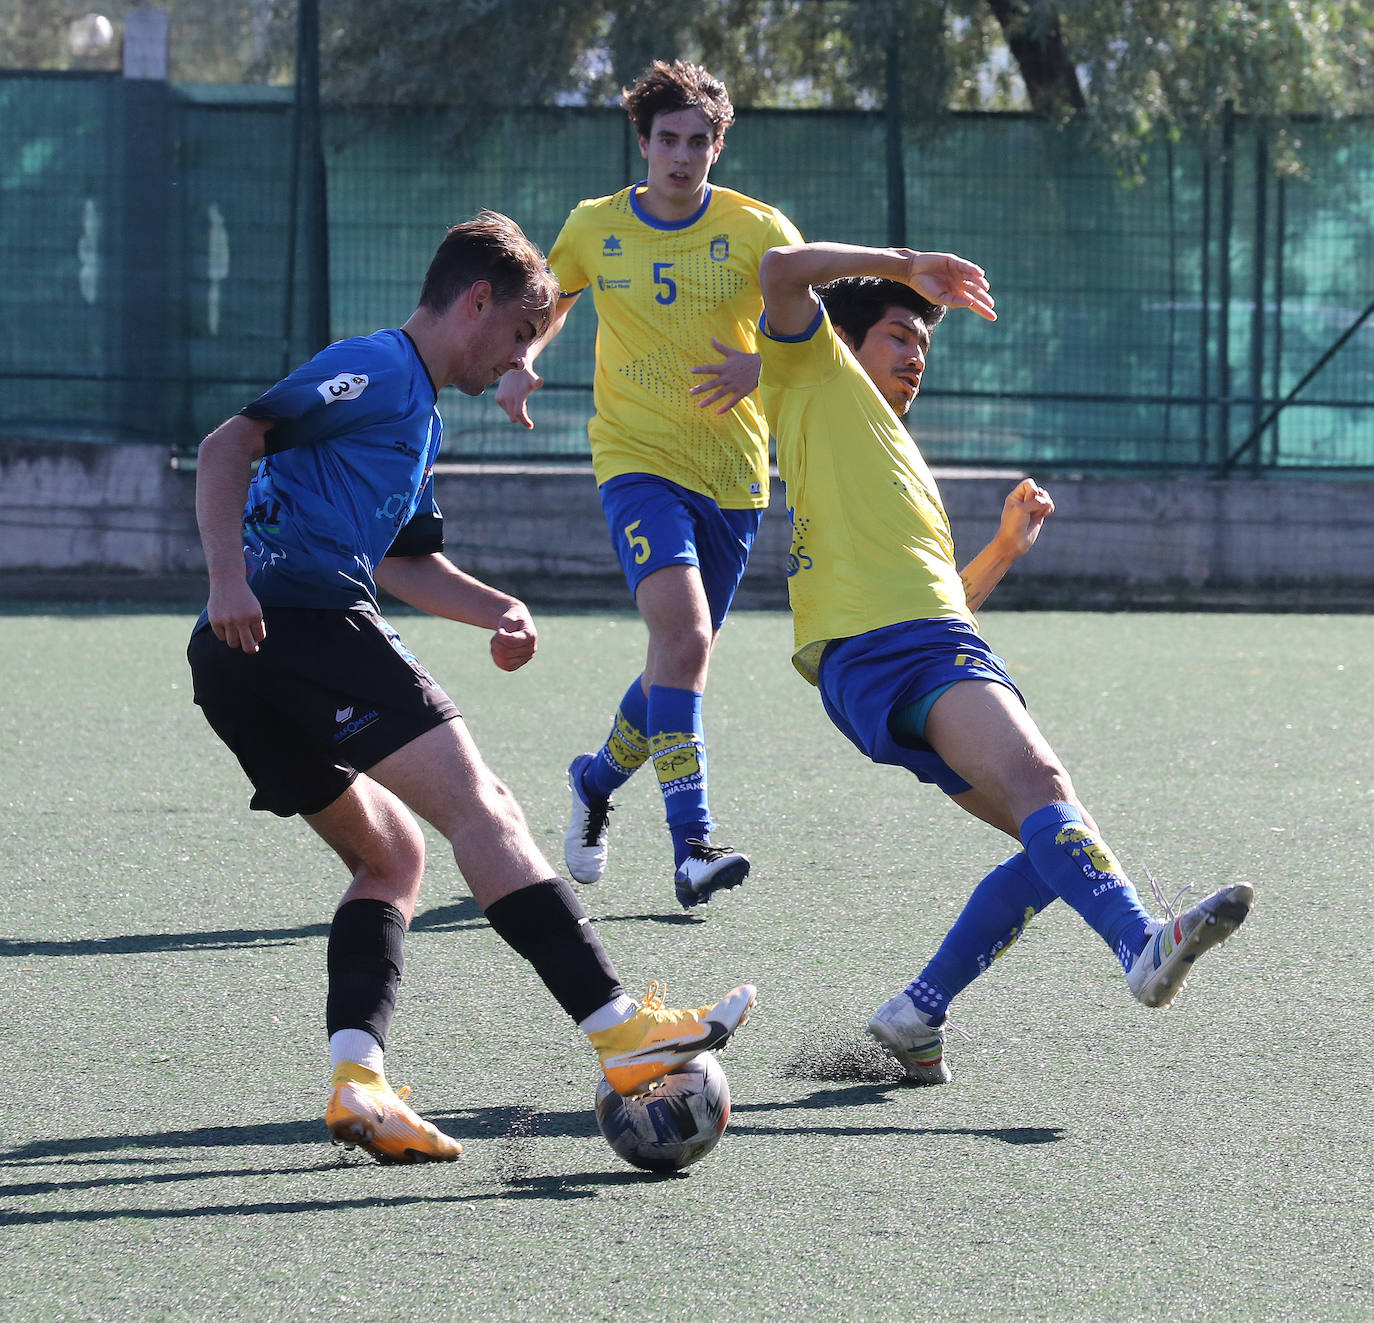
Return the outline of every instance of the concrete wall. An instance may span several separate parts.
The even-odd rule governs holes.
[[[1060,478],[1046,481],[1059,507],[1034,551],[1014,568],[993,600],[999,605],[1194,606],[1290,609],[1374,609],[1374,523],[1368,508],[1374,484],[1359,481]],[[194,471],[174,468],[158,447],[11,442],[0,444],[0,597],[71,599],[157,598],[195,601],[205,589],[194,518]],[[436,475],[451,556],[465,568],[540,605],[628,606],[588,466],[454,465]],[[961,472],[938,475],[963,562],[994,533],[1002,503],[1017,475]],[[784,606],[789,529],[778,489],[739,598],[743,606]]]

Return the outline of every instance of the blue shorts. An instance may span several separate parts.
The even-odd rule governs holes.
[[[1002,662],[968,624],[958,619],[925,619],[896,624],[828,644],[819,666],[818,685],[825,710],[837,728],[873,762],[900,766],[952,796],[972,788],[912,732],[899,736],[892,729],[893,719],[912,705],[918,705],[918,722],[904,721],[903,726],[922,725],[930,704],[950,685],[963,680],[987,680],[1004,685],[1025,702]]]
[[[742,578],[763,515],[760,509],[723,509],[708,497],[660,477],[644,474],[626,474],[611,479],[600,486],[601,501],[614,546],[632,594],[648,574],[670,565],[695,565],[699,569],[709,605],[713,628],[720,629]]]

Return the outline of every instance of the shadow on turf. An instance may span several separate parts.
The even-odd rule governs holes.
[[[19,940],[0,938],[0,957],[60,957],[149,953],[167,951],[240,949],[289,944],[304,939],[329,937],[330,923],[323,922],[287,928],[218,930],[202,932],[130,934],[109,937],[62,940]],[[469,931],[486,926],[486,919],[474,898],[461,897],[448,904],[437,906],[415,916],[410,929],[412,933]],[[698,922],[697,914],[666,914],[603,916],[598,922],[652,922],[669,925],[689,925]]]
[[[458,1194],[425,1193],[375,1196],[347,1199],[324,1199],[220,1203],[177,1208],[135,1208],[123,1207],[28,1211],[0,1210],[0,1227],[119,1221],[162,1221],[192,1218],[333,1212],[357,1209],[505,1202],[517,1199],[595,1199],[600,1188],[620,1187],[664,1180],[691,1179],[685,1172],[656,1175],[626,1169],[544,1176],[523,1176],[504,1178],[500,1189]],[[212,1171],[181,1175],[185,1179],[218,1179],[223,1177],[296,1174],[276,1170],[261,1171]],[[313,1172],[342,1167],[333,1163],[297,1169],[301,1172]],[[377,1164],[349,1164],[359,1170],[374,1171]],[[456,1170],[462,1171],[461,1160]]]
[[[17,940],[0,938],[0,956],[50,956],[55,957],[145,953],[167,951],[238,949],[290,944],[305,938],[328,938],[330,923],[323,922],[289,928],[220,930],[201,932],[132,934],[109,937],[66,940]],[[416,916],[411,925],[411,932],[463,931],[486,926],[486,921],[476,902],[470,897],[461,897],[449,904],[436,907]]]

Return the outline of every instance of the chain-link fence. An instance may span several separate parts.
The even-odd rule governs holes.
[[[1141,186],[1127,186],[1075,136],[1018,116],[972,115],[892,156],[882,114],[742,110],[712,178],[782,207],[809,238],[888,242],[894,198],[905,207],[907,242],[969,255],[987,268],[1002,317],[996,325],[952,315],[939,330],[914,424],[938,463],[1097,471],[1344,471],[1374,468],[1374,329],[1370,325],[1374,144],[1369,121],[1304,127],[1306,177],[1281,181],[1268,166],[1264,125],[1230,123],[1228,154],[1211,164],[1187,142],[1157,146]],[[148,441],[183,449],[309,353],[322,308],[335,338],[397,324],[412,310],[425,265],[447,226],[485,206],[507,211],[547,248],[572,205],[637,178],[642,164],[622,112],[606,108],[511,111],[324,108],[320,141],[325,162],[327,229],[309,227],[308,141],[288,88],[191,86],[98,73],[0,75],[0,435]],[[451,457],[552,458],[583,456],[596,317],[581,306],[546,357],[534,433],[510,426],[492,400],[443,393]],[[313,263],[328,283],[305,278]]]

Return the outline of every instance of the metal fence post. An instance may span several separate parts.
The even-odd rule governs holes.
[[[906,189],[902,117],[900,35],[894,32],[886,47],[886,96],[885,112],[888,220],[888,244],[895,247],[905,246],[907,229],[906,210]]]

